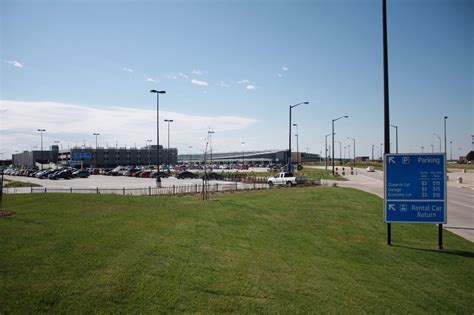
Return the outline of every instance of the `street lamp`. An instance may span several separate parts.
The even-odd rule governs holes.
[[[294,105],[290,105],[289,108],[289,144],[287,161],[287,165],[288,171],[292,171],[291,162],[291,141],[292,135],[291,137],[292,118],[292,109],[303,104],[309,104],[309,102],[301,102],[299,103]]]
[[[385,144],[381,143],[380,146],[381,144],[380,155],[381,161],[383,161],[383,145]]]
[[[334,129],[334,125],[335,121],[336,121],[343,118],[347,118],[350,116],[344,115],[346,116],[342,116],[335,119],[332,119],[332,170],[333,175],[334,177],[335,173],[334,167],[335,169],[334,160],[334,134],[335,136]]]
[[[424,146],[421,146],[421,150],[423,154],[424,152]]]
[[[157,145],[156,149],[157,165],[157,173],[156,182],[157,188],[161,188],[161,179],[159,171],[160,169],[159,165],[160,165],[159,143],[159,94],[164,94],[167,92],[165,91],[160,91],[156,90],[152,89],[154,90],[150,90],[150,93],[155,93],[157,97],[156,99],[157,109]]]
[[[328,156],[327,155],[328,151],[327,144],[327,137],[331,135],[331,133],[330,133],[326,135],[325,136],[325,168],[327,171],[327,160]]]
[[[165,119],[164,121],[167,122],[168,126],[168,144],[167,155],[168,173],[170,173],[170,122],[171,124],[174,120]]]
[[[446,136],[447,137],[446,125],[448,117],[449,116],[444,116],[444,152],[446,156],[447,152]]]
[[[94,137],[95,135],[96,144],[95,157],[94,157],[96,165],[97,168],[98,165],[97,158],[98,144],[98,140],[97,140],[99,135],[101,134],[99,133],[93,133]]]
[[[209,129],[208,134],[209,139],[210,153],[210,163],[211,165],[210,168],[212,172],[213,158],[212,141],[212,136],[214,133],[214,131],[210,131]]]
[[[242,147],[242,165],[243,165],[245,160],[244,159],[244,148],[245,142],[242,141],[241,143]]]
[[[297,140],[297,164],[298,166],[300,162],[299,161],[299,137],[298,124],[296,123],[292,125],[296,127],[296,132],[295,136]]]
[[[372,145],[372,162],[374,162],[374,149],[375,145]]]
[[[355,142],[355,138],[349,137],[347,137],[347,139],[351,139],[353,142],[353,166],[355,167],[356,162],[356,158],[355,145],[356,147]]]
[[[398,153],[398,126],[390,124],[390,126],[395,128],[396,132],[396,153]]]
[[[452,162],[452,145],[453,141],[450,141],[450,159]]]
[[[432,153],[434,153],[434,145],[432,144],[430,145],[432,149]]]
[[[341,165],[342,159],[342,142],[340,141],[335,141],[333,142],[339,143],[340,149],[340,156],[339,161]]]
[[[192,148],[194,148],[192,146],[188,146],[189,150],[190,150],[189,153],[189,164],[191,165]]]
[[[147,151],[148,165],[149,167],[151,163],[150,159],[151,161],[150,156],[150,149],[152,140],[151,139],[147,139],[149,140],[146,140]]]
[[[441,154],[442,150],[442,146],[441,142],[442,144],[441,138],[438,134],[434,133],[433,135],[437,137],[439,141],[439,151]]]
[[[41,138],[41,170],[43,170],[43,132],[47,131],[45,130],[47,129],[37,129],[38,132],[40,132]]]

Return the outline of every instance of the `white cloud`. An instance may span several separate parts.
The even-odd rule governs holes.
[[[229,87],[230,85],[225,83],[224,81],[221,81],[218,85],[222,87]]]
[[[59,140],[65,148],[76,143],[82,143],[84,138],[88,144],[95,143],[95,139],[92,135],[93,131],[100,132],[99,145],[103,145],[107,142],[111,145],[118,141],[120,146],[127,144],[131,146],[136,142],[138,146],[145,146],[144,139],[150,139],[157,140],[151,136],[156,134],[156,110],[136,107],[94,107],[52,102],[31,102],[0,100],[0,111],[2,118],[0,129],[2,136],[2,147],[11,148],[11,152],[16,151],[31,150],[31,145],[38,145],[40,141],[36,128],[43,128],[47,130],[43,135],[44,146],[49,147],[54,141]],[[229,131],[233,136],[235,132],[242,130],[258,122],[251,118],[232,116],[202,116],[191,114],[160,110],[160,116],[174,119],[173,137],[173,143],[189,143],[197,148],[207,133],[208,127],[212,126],[221,133],[221,139],[225,144],[224,133]],[[166,137],[166,124],[160,124],[162,138],[159,143],[165,143]],[[165,104],[171,108],[173,104]]]
[[[282,76],[283,78],[283,75],[279,73],[276,75],[281,78]]]
[[[208,83],[207,82],[193,79],[191,81],[192,85],[193,84],[201,86],[208,86]]]
[[[282,70],[284,71],[288,71],[289,70],[288,67],[284,66],[282,66]]]
[[[9,64],[11,64],[15,67],[23,68],[22,67],[24,66],[21,63],[15,60],[11,61],[9,60],[4,61]]]
[[[159,81],[151,78],[147,78],[146,80],[147,82],[156,83]]]
[[[248,85],[246,86],[247,90],[253,90],[257,88],[253,85]]]
[[[202,71],[197,69],[193,69],[192,74],[201,75],[204,73]]]
[[[237,84],[245,84],[249,83],[249,80],[245,80],[247,79],[239,81],[238,80]]]
[[[177,74],[185,79],[189,79],[189,77],[183,73],[181,73]]]
[[[122,70],[127,72],[131,72],[131,73],[135,71],[131,69],[126,67],[123,67]]]

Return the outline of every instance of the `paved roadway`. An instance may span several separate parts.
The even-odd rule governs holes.
[[[449,179],[447,187],[447,202],[448,206],[447,213],[447,223],[442,227],[464,238],[474,242],[474,172],[463,173],[459,170],[448,173]],[[364,169],[356,169],[356,174],[352,175],[346,175],[347,181],[338,181],[338,186],[345,187],[352,187],[375,194],[383,198],[383,190],[384,176],[382,171],[368,172]],[[463,177],[463,184],[457,183],[457,177]]]

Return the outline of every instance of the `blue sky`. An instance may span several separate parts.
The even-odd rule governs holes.
[[[383,139],[383,95],[381,1],[63,1],[18,1],[4,0],[0,2],[1,18],[1,151],[8,155],[15,151],[28,150],[39,143],[38,128],[46,128],[45,145],[59,140],[65,146],[86,141],[87,145],[95,143],[92,132],[100,132],[99,145],[144,146],[147,138],[155,140],[155,97],[149,93],[150,88],[167,90],[160,100],[161,118],[175,119],[171,129],[171,145],[183,153],[202,151],[208,127],[215,131],[213,142],[214,151],[241,150],[241,142],[245,140],[245,150],[282,149],[288,147],[288,106],[303,101],[311,103],[294,109],[293,122],[299,125],[300,149],[324,154],[324,135],[331,132],[331,119],[345,114],[351,117],[336,122],[336,139],[347,145],[352,143],[347,137],[356,137],[357,155],[369,155],[373,143],[378,157]],[[443,137],[443,116],[448,115],[448,143],[453,140],[453,158],[470,150],[473,131],[473,1],[448,1],[388,0],[391,123],[399,126],[399,152],[431,151],[431,144],[438,148],[440,143],[434,133]],[[166,143],[166,126],[161,122],[160,143]],[[395,149],[395,132],[391,140]]]

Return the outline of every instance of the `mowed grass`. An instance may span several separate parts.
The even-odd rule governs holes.
[[[406,313],[472,313],[474,309],[474,244],[445,231],[445,251],[436,250],[437,233],[435,225],[393,225],[393,247],[385,245],[385,228],[382,217],[382,199],[354,189],[318,187],[307,187],[215,195],[211,201],[203,202],[195,196],[177,197],[138,197],[103,195],[48,194],[5,196],[4,208],[16,212],[14,217],[0,219],[0,313],[60,312],[65,313],[128,313],[189,312],[212,313],[232,312],[243,313]]]

